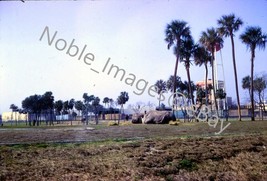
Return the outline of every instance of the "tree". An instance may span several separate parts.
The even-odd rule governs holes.
[[[254,80],[254,68],[255,52],[256,48],[263,49],[264,51],[267,39],[267,35],[264,33],[262,31],[260,27],[254,27],[248,26],[250,27],[247,27],[244,33],[240,35],[240,38],[245,45],[250,49],[251,55],[251,92],[250,97],[252,110],[251,119],[253,121],[255,121],[254,104],[254,84],[252,80]]]
[[[29,125],[31,126],[32,115],[33,116],[34,116],[33,120],[34,119],[33,125],[34,127],[36,122],[38,127],[39,125],[40,119],[43,106],[42,100],[42,96],[36,94],[25,98],[22,102],[22,108],[27,111],[30,115]]]
[[[249,75],[245,77],[242,79],[242,88],[244,89],[248,89],[249,95],[251,95],[251,82],[250,84],[251,79]]]
[[[176,57],[176,61],[174,71],[174,76],[173,80],[176,80],[177,75],[178,65],[180,58],[180,52],[175,50],[180,49],[182,40],[190,36],[191,32],[189,27],[187,24],[187,22],[178,20],[173,20],[169,25],[168,23],[165,32],[165,40],[167,43],[167,48],[170,49],[173,45],[174,47],[174,53]],[[173,93],[175,93],[177,84],[176,83],[178,82],[174,81],[173,86]],[[176,94],[174,94],[173,99],[174,100],[175,100]]]
[[[201,34],[201,36],[199,41],[210,53],[211,51],[212,58],[211,65],[212,69],[212,73],[213,91],[213,96],[215,104],[215,107],[217,115],[218,117],[218,107],[215,96],[215,87],[216,87],[214,71],[215,55],[216,50],[222,48],[223,46],[223,40],[221,36],[219,34],[215,29],[216,28],[211,28],[204,31]]]
[[[111,100],[107,97],[106,96],[103,100],[103,102],[105,106],[106,108],[106,106],[110,101]]]
[[[190,67],[191,61],[190,59],[193,55],[196,48],[193,38],[190,36],[189,36],[181,41],[181,46],[179,50],[180,52],[180,61],[185,63],[184,64],[186,69],[187,74],[188,82],[191,82],[190,71]],[[188,84],[189,92],[189,96],[191,99],[192,104],[194,105],[194,100],[193,91],[191,85],[192,84]],[[178,51],[177,49],[176,51]]]
[[[61,115],[61,112],[63,108],[63,101],[62,100],[58,100],[57,102],[56,100],[54,105],[55,109],[57,115]]]
[[[112,114],[114,111],[113,107],[114,105],[114,101],[111,97],[109,100],[109,110],[111,114],[110,120],[111,119],[112,121],[113,117],[112,119]]]
[[[73,98],[69,100],[71,101],[68,102],[68,110],[71,110],[73,114],[73,109],[75,104],[75,100]],[[72,113],[71,115],[69,111],[69,116],[71,116],[71,126],[72,124],[72,120],[73,118]]]
[[[79,111],[79,115],[81,116],[81,112],[83,109],[83,102],[79,100],[80,101],[76,101],[74,107],[75,105],[75,109]]]
[[[166,83],[166,87],[168,91],[172,91],[174,86],[174,82],[176,82],[176,88],[177,90],[177,85],[178,87],[181,82],[181,78],[178,76],[176,77],[176,81],[173,80],[175,80],[173,75],[171,75],[167,81]]]
[[[96,124],[98,124],[98,117],[100,105],[100,98],[99,97],[95,97],[93,101],[92,100],[92,105],[95,117]]]
[[[48,124],[47,122],[49,119],[50,125],[53,125],[53,115],[54,101],[54,97],[52,92],[50,91],[45,92],[41,97],[41,101],[40,99],[42,106],[42,111],[49,115],[49,118],[46,118],[46,124]]]
[[[159,109],[160,107],[161,97],[163,93],[167,90],[167,86],[165,81],[161,79],[159,81],[158,79],[154,85],[156,86],[156,91],[159,96],[158,101],[159,99]]]
[[[262,101],[264,98],[263,91],[264,91],[266,87],[266,83],[263,77],[259,77],[255,79],[254,82],[254,90],[258,95],[258,101],[260,109],[262,119],[263,121],[263,110],[265,107],[264,102]]]
[[[55,101],[54,106],[56,113],[56,115],[61,115],[62,112],[61,112],[63,108],[63,101],[61,100],[57,100],[59,101]]]
[[[197,45],[195,50],[194,53],[194,59],[195,65],[201,66],[204,65],[205,69],[205,105],[208,106],[208,87],[207,83],[208,77],[208,63],[212,64],[211,63],[212,61],[212,57],[211,55],[203,46]]]
[[[13,122],[13,114],[15,111],[15,115],[16,127],[17,125],[17,120],[16,116],[17,118],[16,113],[18,110],[18,106],[14,105],[16,104],[11,104],[10,107],[11,111],[12,109],[12,114],[11,119]]]
[[[90,106],[90,102],[92,102],[95,98],[95,96],[93,95],[88,96],[88,94],[86,93],[83,94],[84,102],[85,109],[86,121],[86,125],[88,125],[88,114],[90,110],[91,104]]]
[[[121,107],[121,112],[125,113],[123,111],[123,106],[129,99],[128,93],[124,91],[125,92],[121,92],[117,99],[118,106],[119,104]],[[119,123],[120,119],[119,121],[118,119],[118,125]]]
[[[238,109],[238,116],[239,116],[238,120],[241,121],[241,115],[240,102],[238,86],[238,81],[237,72],[235,55],[234,36],[234,32],[238,31],[240,27],[241,27],[243,23],[241,19],[234,16],[236,15],[232,14],[229,14],[231,15],[223,15],[218,21],[219,28],[218,29],[219,33],[223,36],[232,38],[231,39],[232,51],[232,55],[234,71],[235,85],[237,101]]]
[[[68,109],[69,111],[69,101],[67,100],[68,101],[64,101],[63,104],[63,115],[69,114]]]

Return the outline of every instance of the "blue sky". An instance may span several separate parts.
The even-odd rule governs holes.
[[[267,0],[201,0],[171,0],[167,1],[153,0],[135,1],[125,0],[104,1],[47,1],[37,2],[31,1],[23,3],[18,1],[8,2],[0,2],[0,112],[9,111],[10,104],[14,103],[20,107],[23,99],[29,95],[42,94],[46,91],[52,91],[56,100],[67,100],[73,98],[80,101],[84,92],[98,96],[102,99],[106,96],[116,99],[121,91],[128,91],[130,98],[129,103],[133,104],[140,101],[157,103],[157,99],[148,94],[149,86],[153,85],[157,80],[162,79],[166,80],[174,72],[175,57],[172,50],[168,50],[164,40],[165,36],[164,32],[167,24],[176,19],[188,22],[195,40],[198,41],[201,32],[211,27],[217,27],[217,20],[223,15],[234,13],[244,21],[244,25],[236,34],[235,40],[236,44],[236,54],[241,101],[246,102],[248,95],[241,87],[241,81],[243,77],[250,74],[250,53],[239,39],[239,35],[244,31],[246,26],[260,26],[265,33],[267,33]],[[216,57],[219,61],[223,60],[227,94],[236,100],[234,85],[230,39],[226,38],[222,52],[222,60],[219,52]],[[86,45],[86,53],[94,54],[94,61],[90,61],[90,65],[84,63],[83,59],[78,60],[78,56],[72,57],[65,53],[73,38],[76,46],[81,50]],[[259,75],[266,72],[267,62],[267,52],[256,50],[255,73]],[[125,76],[122,81],[107,72],[102,70],[109,57],[110,59],[109,65],[113,64],[125,70]],[[192,79],[195,82],[204,78],[204,69],[192,65],[191,71]],[[49,47],[46,36],[40,39],[45,27],[49,27],[50,37],[57,31],[54,42]],[[55,42],[59,39],[64,39],[68,46],[62,52],[55,48]],[[183,80],[187,79],[184,65],[179,63],[178,74]],[[125,83],[125,79],[134,75],[136,79],[131,86]],[[133,92],[140,92],[146,83],[147,87],[142,95],[137,95]],[[63,46],[64,41],[59,41],[58,46]],[[93,72],[91,68],[100,72]],[[223,78],[220,71],[219,77]]]

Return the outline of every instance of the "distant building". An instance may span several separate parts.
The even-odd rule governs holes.
[[[25,114],[17,112],[3,112],[2,115],[2,121],[4,122],[13,120],[13,121],[17,120],[15,121],[26,121],[28,117],[28,114]]]

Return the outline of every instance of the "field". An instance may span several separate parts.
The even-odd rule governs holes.
[[[72,126],[44,126],[37,128],[19,127],[6,127],[0,128],[0,180],[122,180],[242,180],[265,180],[267,176],[267,121],[243,122],[232,121],[230,126],[220,135],[213,134],[220,129],[211,127],[206,123],[181,123],[177,126],[165,125],[133,125],[128,123],[118,126],[107,126],[107,123],[103,122],[99,125],[92,124],[88,127],[80,125]]]

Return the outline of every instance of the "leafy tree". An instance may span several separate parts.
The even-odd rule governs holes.
[[[75,103],[75,98],[74,100],[73,98],[69,100],[68,105],[68,109],[72,111],[73,111],[73,110]]]
[[[72,110],[71,111],[73,114],[73,109],[75,104],[75,100],[73,98],[69,100],[71,101],[68,102],[68,110]],[[70,114],[70,113],[69,111],[69,115],[71,115],[71,125],[72,125],[72,121],[73,117],[72,119],[72,114]]]
[[[192,37],[190,36],[189,36],[181,41],[181,46],[179,50],[180,52],[180,61],[185,63],[184,64],[186,69],[187,74],[188,82],[191,82],[190,71],[190,67],[191,61],[190,59],[193,55],[196,48],[196,46]],[[194,100],[193,91],[191,85],[192,84],[188,84],[189,92],[189,96],[191,99],[192,104],[194,104]],[[178,51],[177,49],[176,51]]]
[[[121,92],[117,99],[118,106],[119,104],[121,107],[121,112],[125,113],[123,111],[123,106],[129,99],[128,93],[124,91],[125,92]],[[119,125],[119,121],[118,119],[118,123]]]
[[[212,73],[213,89],[213,96],[215,104],[215,107],[217,115],[218,117],[218,107],[215,96],[215,85],[216,85],[215,81],[214,68],[214,64],[216,48],[222,48],[223,46],[223,40],[221,36],[219,34],[215,29],[216,28],[211,28],[204,31],[201,34],[201,36],[199,42],[211,53],[212,57],[211,65],[212,69]]]
[[[83,110],[83,102],[79,100],[80,101],[76,101],[75,104],[75,109],[79,111],[79,115],[81,115],[81,111]]]
[[[168,23],[165,32],[165,40],[167,43],[168,44],[167,47],[169,50],[173,45],[174,49],[174,53],[176,57],[176,61],[174,71],[174,76],[173,80],[176,80],[177,75],[178,65],[180,58],[180,52],[175,50],[179,50],[181,46],[182,40],[189,37],[191,34],[190,28],[187,24],[187,22],[178,20],[173,20],[169,25]],[[176,83],[178,82],[174,81],[173,86],[173,93],[175,93],[177,84]],[[175,101],[175,95],[177,94],[174,94],[173,98]]]
[[[197,86],[197,89],[196,98],[197,96],[196,101],[198,104],[199,102],[201,106],[203,103],[203,99],[206,99],[206,92],[205,91],[207,90],[204,91],[201,87]],[[205,101],[206,103],[206,100]]]
[[[205,98],[206,96],[205,100],[205,104],[207,107],[208,103],[208,87],[207,83],[208,79],[208,62],[210,65],[212,61],[212,57],[211,55],[203,46],[197,45],[197,46],[194,52],[194,59],[195,65],[201,66],[204,65],[205,69]]]
[[[77,114],[74,110],[72,113],[72,117],[73,117],[75,121],[77,117]]]
[[[243,25],[243,21],[239,18],[235,17],[234,13],[229,15],[223,15],[218,21],[219,28],[218,29],[219,32],[222,36],[229,37],[231,38],[232,52],[233,63],[234,71],[235,85],[237,101],[238,109],[239,121],[241,121],[241,115],[240,102],[238,86],[238,81],[237,72],[235,55],[234,36],[234,32],[238,31],[241,26]]]
[[[159,96],[158,101],[159,99],[159,109],[160,107],[161,97],[163,93],[167,90],[166,82],[164,80],[160,79],[159,81],[158,79],[154,85],[156,86],[156,91]]]
[[[63,108],[63,101],[62,100],[58,100],[57,102],[56,100],[54,105],[55,109],[57,115],[61,115],[61,112]]]
[[[57,115],[62,115],[63,105],[63,101],[61,100],[57,100],[59,101],[55,101],[54,106],[56,114]],[[58,120],[57,123],[59,123]]]
[[[226,94],[223,89],[218,89],[217,91],[216,89],[216,94],[215,95],[216,99],[225,99],[226,98]]]
[[[53,125],[53,115],[54,101],[54,97],[52,92],[50,91],[45,92],[41,97],[41,100],[40,101],[42,105],[42,112],[43,112],[49,115],[49,118],[46,118],[46,122],[47,124],[47,119],[49,119],[50,123],[50,125]]]
[[[35,120],[33,125],[35,126],[35,121],[37,124],[37,126],[39,126],[40,118],[42,110],[43,103],[42,102],[42,96],[40,95],[35,95],[37,94],[30,96],[25,98],[22,102],[22,108],[26,110],[31,115],[35,117],[34,120]],[[32,116],[29,121],[30,121],[29,124],[31,125]]]
[[[68,101],[64,101],[63,104],[63,115],[69,114],[68,109],[69,111],[69,101],[67,100]]]
[[[11,119],[13,122],[13,114],[15,111],[15,116],[16,124],[17,126],[17,121],[16,116],[17,118],[16,113],[18,110],[18,106],[14,105],[16,104],[11,104],[10,107],[11,111],[12,109],[12,114]]]
[[[247,48],[249,48],[251,53],[251,93],[250,96],[252,110],[251,119],[253,121],[255,121],[254,104],[254,81],[253,82],[252,80],[254,80],[254,67],[255,53],[256,48],[263,49],[264,51],[267,39],[267,34],[263,33],[260,27],[254,27],[248,26],[250,27],[247,27],[244,33],[240,35],[240,39],[242,40],[242,43],[246,44]]]

